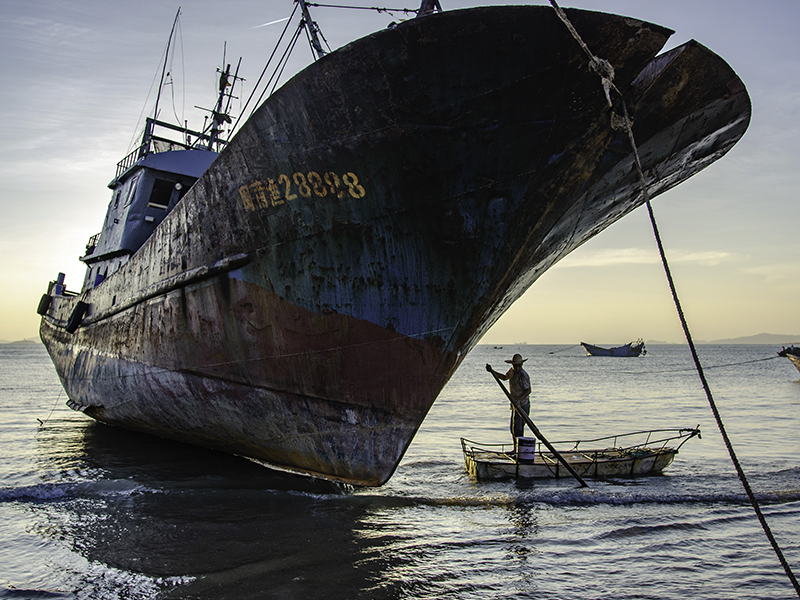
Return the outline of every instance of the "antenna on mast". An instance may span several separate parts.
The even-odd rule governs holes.
[[[208,116],[204,124],[203,133],[208,135],[202,143],[209,150],[214,150],[214,146],[224,146],[227,140],[221,139],[222,128],[227,124],[231,124],[232,120],[229,114],[230,105],[235,96],[233,96],[233,89],[237,81],[245,81],[238,75],[241,64],[241,57],[238,63],[235,72],[231,74],[231,65],[226,62],[227,43],[223,51],[223,67],[218,68],[219,78],[218,96],[214,109],[210,110],[197,106],[195,107],[210,112],[210,127],[208,123]]]

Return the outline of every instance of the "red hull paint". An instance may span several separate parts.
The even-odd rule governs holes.
[[[302,309],[257,286],[222,275],[149,301],[132,310],[82,328],[73,336],[43,321],[42,336],[55,360],[71,375],[63,381],[69,398],[81,398],[85,413],[108,423],[257,458],[270,464],[360,484],[380,485],[390,476],[431,404],[457,366],[454,354],[445,354],[431,344],[338,313],[318,314]]]

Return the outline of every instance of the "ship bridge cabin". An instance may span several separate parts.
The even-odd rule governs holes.
[[[124,265],[151,235],[155,229],[217,157],[219,152],[210,149],[209,136],[148,118],[142,144],[117,164],[117,175],[108,185],[113,191],[101,232],[91,237],[86,247],[86,254],[79,259],[88,266],[82,288],[83,291],[98,286],[104,279]],[[184,141],[177,141],[155,135],[156,127],[182,133]],[[206,141],[203,145],[191,144],[192,137],[197,141]],[[218,144],[225,143],[217,139]]]

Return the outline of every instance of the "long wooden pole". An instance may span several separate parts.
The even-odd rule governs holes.
[[[572,467],[550,443],[544,437],[530,418],[521,408],[513,398],[496,373],[487,364],[487,369],[491,372],[498,384],[502,389],[516,411],[523,419],[534,434],[553,454],[564,466],[575,479],[580,483],[581,487],[588,487],[588,485]]]

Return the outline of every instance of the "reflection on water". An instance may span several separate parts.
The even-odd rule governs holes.
[[[9,358],[0,351],[0,533],[0,596],[85,599],[356,598],[480,598],[617,599],[701,597],[714,600],[734,597],[792,599],[793,591],[763,536],[729,462],[695,379],[684,371],[689,359],[678,349],[651,348],[646,358],[614,363],[548,353],[549,348],[523,347],[534,383],[533,419],[554,440],[656,427],[701,425],[704,439],[688,442],[664,476],[591,482],[587,490],[568,480],[475,482],[464,472],[458,437],[506,442],[508,406],[483,366],[519,349],[478,347],[467,359],[435,404],[394,477],[382,488],[358,489],[273,471],[248,460],[102,425],[65,408],[52,367],[38,348]],[[800,386],[792,366],[773,361],[729,370],[711,369],[712,387],[752,486],[791,565],[800,565],[800,437],[791,408],[800,403]],[[765,349],[704,349],[717,365],[763,356]]]
[[[180,593],[196,597],[218,597],[219,587],[230,590],[234,582],[237,597],[257,596],[266,587],[279,596],[283,586],[290,586],[294,594],[306,588],[312,598],[312,591],[332,579],[356,591],[364,577],[361,545],[352,528],[361,519],[367,507],[336,502],[336,498],[347,492],[339,485],[272,471],[248,460],[87,421],[74,428],[51,428],[51,435],[42,438],[40,452],[43,471],[64,471],[64,451],[75,459],[69,467],[71,492],[65,501],[38,506],[40,517],[47,520],[50,536],[70,540],[74,550],[90,562],[100,563],[120,571],[146,573],[153,578],[193,578]]]

